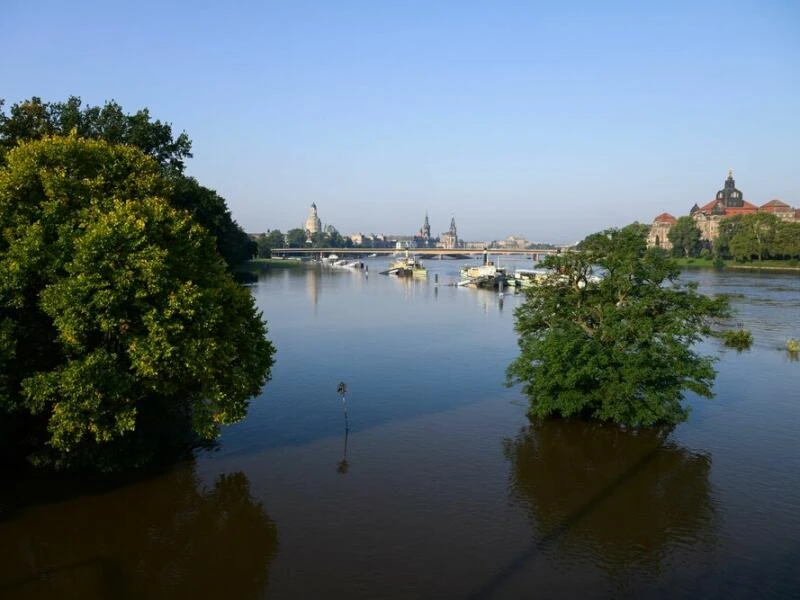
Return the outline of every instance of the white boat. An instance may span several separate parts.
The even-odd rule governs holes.
[[[552,271],[540,268],[538,269],[516,269],[514,273],[514,278],[520,287],[530,287],[542,282],[550,275],[552,274]]]
[[[530,287],[547,282],[552,284],[567,283],[570,279],[565,275],[556,275],[553,270],[541,268],[536,268],[532,269],[516,269],[514,273],[514,278],[520,287]],[[586,278],[586,283],[579,282],[579,287],[583,287],[587,284],[596,284],[602,281],[603,277],[595,273],[589,273]]]
[[[489,261],[485,264],[465,267],[460,270],[461,280],[457,285],[462,286],[501,290],[505,287],[513,287],[516,281],[508,276],[506,268],[497,266],[493,262]]]

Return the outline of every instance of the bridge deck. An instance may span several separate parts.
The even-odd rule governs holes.
[[[392,255],[396,253],[405,253],[406,249],[386,248],[282,248],[273,250],[273,254],[284,255],[326,255],[330,254],[345,255],[351,255],[355,254],[362,255],[372,254],[385,255]],[[485,250],[466,249],[423,248],[409,248],[407,251],[412,254],[433,256],[448,255],[481,256]],[[536,255],[547,255],[560,253],[562,249],[547,248],[543,249],[488,249],[484,252],[493,255],[519,255],[523,256]]]

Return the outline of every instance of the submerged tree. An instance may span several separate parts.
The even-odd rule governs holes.
[[[171,188],[156,162],[135,148],[72,136],[24,143],[7,154],[7,167],[0,169],[0,427],[15,432],[17,441],[41,463],[59,466],[89,466],[108,470],[148,462],[159,445],[154,438],[171,438],[170,424],[183,421],[199,439],[214,439],[221,425],[244,418],[249,398],[257,394],[268,377],[274,349],[265,337],[266,327],[248,291],[234,283],[217,254],[213,238],[184,211],[175,210],[165,199]]]
[[[727,315],[727,301],[723,298],[712,299],[698,293],[694,284],[678,284],[679,270],[663,250],[646,248],[646,226],[633,225],[619,230],[611,229],[588,237],[577,252],[547,258],[544,265],[554,271],[544,284],[528,289],[526,301],[514,311],[521,355],[507,369],[508,384],[521,383],[530,400],[530,417],[583,417],[633,426],[676,423],[687,418],[687,408],[682,403],[686,389],[709,398],[715,374],[711,358],[698,355],[692,347],[708,329],[711,319]],[[603,276],[599,279],[591,273],[599,269]]]

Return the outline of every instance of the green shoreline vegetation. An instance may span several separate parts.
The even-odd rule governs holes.
[[[800,271],[800,260],[796,259],[785,260],[777,259],[766,259],[762,261],[754,261],[745,263],[731,259],[716,259],[705,257],[690,258],[682,257],[675,259],[678,265],[683,268],[723,269],[738,270],[770,270],[793,271]]]

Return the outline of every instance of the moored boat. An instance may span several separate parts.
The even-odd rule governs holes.
[[[460,270],[461,280],[457,285],[461,286],[500,290],[504,288],[514,287],[516,283],[514,279],[508,276],[506,268],[497,266],[492,261],[487,261],[484,265],[464,267]]]
[[[381,273],[401,277],[427,277],[427,270],[414,256],[406,256],[391,262],[388,270]]]

